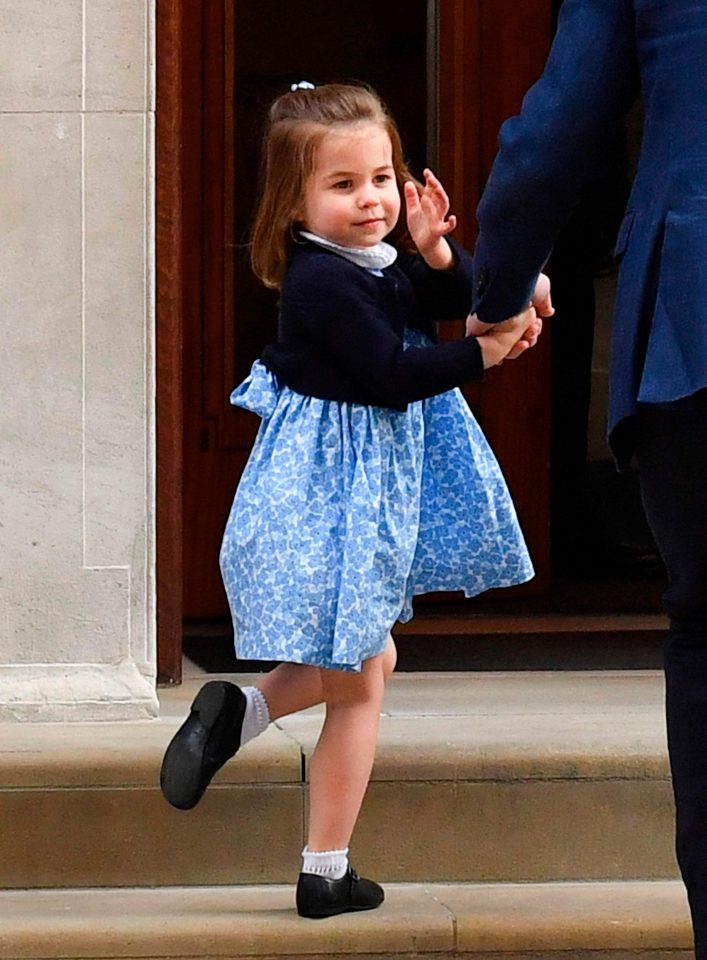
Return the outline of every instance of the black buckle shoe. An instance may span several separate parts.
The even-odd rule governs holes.
[[[309,873],[300,873],[296,893],[296,901],[297,911],[300,916],[313,919],[329,917],[348,912],[370,910],[379,906],[384,901],[384,891],[380,885],[368,879],[361,879],[353,868],[349,866],[347,873],[341,879],[332,879]]]
[[[174,736],[165,752],[160,775],[160,786],[163,794],[171,805],[180,809],[191,809],[198,803],[214,775],[237,751],[240,746],[242,728],[246,705],[246,697],[238,686],[226,681],[210,681],[203,686],[192,703],[189,716]]]

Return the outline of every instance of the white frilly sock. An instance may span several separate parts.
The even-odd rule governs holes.
[[[348,849],[317,852],[310,851],[306,845],[302,852],[303,863],[302,872],[316,875],[335,880],[344,877],[348,869],[349,864],[348,857]]]
[[[264,731],[270,723],[270,715],[266,698],[259,688],[251,686],[241,688],[246,698],[246,706],[241,735],[241,747]]]

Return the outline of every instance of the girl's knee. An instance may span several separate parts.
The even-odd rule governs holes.
[[[383,653],[364,661],[360,672],[347,671],[323,668],[319,668],[323,695],[323,699],[328,705],[361,703],[380,698],[383,686],[394,670],[397,662],[397,650],[392,637],[389,633],[387,645]]]
[[[327,669],[321,669],[321,675],[323,698],[328,706],[361,704],[380,699],[385,680],[383,669],[383,653],[377,657],[364,662],[360,672],[355,672]]]
[[[387,646],[382,656],[382,669],[384,680],[387,680],[394,671],[397,663],[397,649],[395,643],[391,634],[389,634]]]

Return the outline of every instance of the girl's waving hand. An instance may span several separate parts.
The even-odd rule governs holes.
[[[428,167],[424,172],[425,185],[420,193],[414,182],[408,180],[404,185],[407,222],[410,234],[421,255],[431,268],[438,269],[447,269],[453,262],[453,254],[444,237],[457,226],[457,217],[448,214],[450,204],[448,197],[441,183]]]

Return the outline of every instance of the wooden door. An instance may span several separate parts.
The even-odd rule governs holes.
[[[159,236],[158,341],[166,368],[158,390],[163,466],[157,518],[164,550],[160,568],[161,651],[176,645],[177,608],[186,619],[220,618],[228,612],[218,572],[218,548],[231,499],[257,429],[256,417],[229,406],[228,395],[275,332],[275,297],[259,288],[248,271],[246,243],[248,223],[256,194],[258,145],[264,110],[273,97],[301,78],[318,83],[355,77],[370,82],[386,99],[399,123],[413,171],[429,163],[441,173],[460,221],[457,237],[469,247],[474,243],[476,205],[493,157],[499,124],[518,109],[522,95],[541,70],[551,34],[551,0],[399,0],[369,6],[376,29],[369,29],[367,5],[360,0],[311,0],[304,8],[283,6],[278,0],[163,1],[158,11],[158,211]],[[548,339],[528,357],[492,372],[485,384],[468,391],[468,398],[498,454],[514,496],[539,574],[533,584],[516,590],[544,591],[549,578],[549,416]],[[181,395],[183,435],[175,439],[176,403]],[[180,582],[176,545],[183,523]],[[182,514],[174,503],[183,483]],[[182,368],[172,369],[181,348]]]
[[[472,250],[476,235],[475,211],[497,150],[498,131],[504,120],[518,112],[525,92],[542,71],[552,37],[553,17],[551,0],[442,0],[437,4],[436,71],[438,112],[436,130],[440,173],[451,194],[460,222],[456,236]],[[507,478],[536,569],[536,577],[528,584],[501,592],[505,598],[544,595],[550,584],[550,359],[551,331],[549,327],[536,348],[518,364],[509,363],[489,373],[484,385],[465,388],[465,395],[491,443]]]

